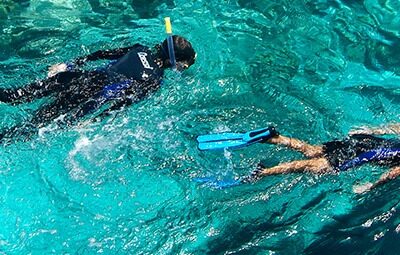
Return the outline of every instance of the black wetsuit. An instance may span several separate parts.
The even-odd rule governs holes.
[[[400,151],[400,140],[392,139],[385,139],[369,135],[353,135],[344,140],[333,141],[323,144],[323,149],[326,157],[333,168],[339,171],[345,171],[353,165],[348,163],[360,156],[376,150],[387,149],[394,151]],[[400,165],[400,153],[392,153],[388,156],[384,157],[374,157],[374,159],[366,159],[369,157],[360,158],[366,162],[391,167]],[[360,162],[356,165],[359,165],[364,162]]]
[[[114,50],[98,51],[88,56],[79,58],[73,62],[74,66],[80,67],[88,61],[94,61],[104,59],[115,60],[106,67],[92,71],[80,70],[76,68],[66,72],[62,72],[52,77],[45,80],[36,82],[17,89],[0,89],[0,102],[12,104],[17,104],[48,96],[53,96],[54,100],[37,110],[31,120],[21,126],[14,127],[0,134],[0,139],[4,137],[12,137],[21,135],[28,136],[33,133],[32,130],[42,126],[60,116],[65,115],[64,121],[68,123],[72,122],[81,117],[98,109],[105,104],[111,103],[105,112],[117,109],[142,99],[159,88],[163,74],[163,70],[155,62],[155,57],[148,47],[137,44],[131,47],[123,48]]]

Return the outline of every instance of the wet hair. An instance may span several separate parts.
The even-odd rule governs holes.
[[[184,38],[180,36],[176,35],[173,36],[174,50],[175,54],[176,62],[186,62],[189,66],[195,63],[196,54],[190,42]],[[162,44],[161,43],[161,48],[162,54],[164,59],[169,59],[168,46],[167,40],[164,40]]]

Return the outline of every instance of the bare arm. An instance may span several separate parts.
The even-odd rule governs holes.
[[[400,166],[398,166],[391,169],[390,170],[390,171],[382,175],[379,179],[379,180],[374,183],[368,183],[355,187],[354,190],[355,193],[363,193],[383,184],[384,184],[396,178],[400,175]]]
[[[396,167],[395,167],[391,169],[390,170],[390,171],[382,175],[378,181],[373,184],[371,188],[376,188],[374,187],[379,186],[387,182],[396,178],[400,175],[400,166]]]
[[[353,130],[349,132],[350,135],[357,134],[363,134],[376,135],[395,134],[400,134],[400,123],[395,123],[391,124],[385,125],[378,127],[373,128],[371,127],[361,127],[357,129]]]

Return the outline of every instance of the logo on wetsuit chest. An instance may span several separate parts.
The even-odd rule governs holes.
[[[151,67],[146,57],[147,57],[148,54],[144,52],[139,52],[137,53],[141,62],[144,67],[144,68],[153,70],[153,67]]]

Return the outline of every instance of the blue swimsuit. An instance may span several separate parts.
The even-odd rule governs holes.
[[[393,139],[385,139],[369,135],[353,135],[344,140],[327,142],[323,146],[324,153],[330,164],[333,168],[340,171],[344,171],[350,168],[362,165],[362,164],[369,163],[385,166],[393,167],[394,166],[400,165],[400,141]]]

